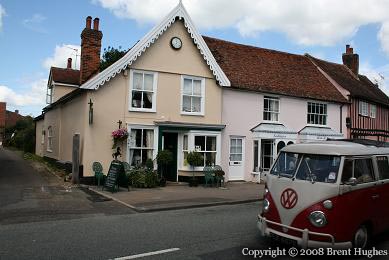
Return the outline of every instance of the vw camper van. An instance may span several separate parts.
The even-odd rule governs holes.
[[[317,143],[307,143],[290,145],[282,149],[271,169],[264,177],[266,184],[262,211],[258,216],[258,227],[262,235],[290,244],[302,247],[365,248],[371,236],[389,228],[389,148],[377,142],[359,141],[328,141]]]

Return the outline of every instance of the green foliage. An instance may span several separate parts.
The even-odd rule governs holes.
[[[171,151],[167,150],[162,150],[158,152],[157,157],[157,163],[162,166],[166,166],[173,161],[173,155]]]
[[[102,71],[104,70],[121,58],[125,55],[127,51],[125,50],[121,50],[121,46],[117,49],[110,46],[107,47],[109,48],[104,48],[104,52],[100,61],[100,71]]]
[[[145,166],[147,170],[153,170],[154,166],[154,165],[153,161],[149,158],[148,158],[145,163]]]
[[[129,174],[131,182],[133,187],[140,188],[153,188],[157,186],[158,180],[158,176],[154,171],[146,169],[147,168],[142,167],[138,167],[138,168],[131,169]]]
[[[190,151],[192,152],[189,152],[186,159],[189,165],[193,166],[191,167],[202,166],[204,162],[204,158],[203,158],[202,154],[199,153],[195,151]]]
[[[27,152],[33,153],[35,149],[35,125],[32,117],[28,116],[23,119],[18,121],[15,126],[6,128],[6,136],[5,145],[12,146],[22,151]]]

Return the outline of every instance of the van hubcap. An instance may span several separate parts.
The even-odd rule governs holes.
[[[354,244],[356,248],[364,248],[366,246],[367,242],[368,235],[366,227],[362,226],[357,231],[354,238]]]

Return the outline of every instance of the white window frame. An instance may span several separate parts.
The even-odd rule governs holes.
[[[48,86],[47,88],[46,99],[46,103],[48,104],[52,104],[53,100],[54,88],[54,86]]]
[[[307,125],[318,126],[327,126],[328,122],[328,105],[325,103],[309,101],[307,103]],[[309,104],[312,104],[316,106],[324,106],[325,108],[325,114],[315,113],[317,112],[311,113],[313,112],[309,113]],[[325,124],[322,124],[322,122],[315,123],[309,122],[308,117],[310,116],[308,115],[313,115],[324,116],[325,120]]]
[[[216,155],[215,164],[217,165],[221,165],[221,132],[192,130],[187,132],[179,134],[178,143],[179,150],[178,151],[178,163],[177,161],[178,170],[185,171],[192,171],[192,167],[188,165],[185,165],[184,153],[185,151],[192,152],[190,151],[195,151],[195,136],[205,136],[216,137]],[[183,145],[183,139],[186,134],[188,137],[188,150],[183,150],[184,146]],[[198,166],[200,167],[195,167],[194,171],[202,171],[204,166]]]
[[[280,100],[278,97],[268,96],[264,96],[263,101],[263,120],[267,122],[279,122],[280,106]],[[274,102],[278,103],[278,111],[275,110],[273,111],[270,110],[270,102]],[[274,114],[276,115],[276,119],[278,120],[269,120],[265,119],[265,113],[270,113],[270,116],[271,117],[272,117],[271,115]],[[266,108],[265,105],[265,100],[268,100],[269,102],[269,108]]]
[[[53,130],[52,126],[49,126],[47,130],[47,152],[52,152],[53,140]]]
[[[205,78],[182,75],[181,78],[181,97],[180,110],[182,115],[186,115],[203,116],[205,115]],[[200,80],[201,82],[201,103],[200,101],[201,107],[201,111],[199,112],[189,112],[183,111],[183,107],[184,89],[184,80],[187,79],[192,80],[192,92],[193,90],[193,80]],[[191,95],[191,97],[198,97],[200,96]],[[189,95],[184,95],[187,96]]]
[[[369,116],[369,103],[365,102],[366,101],[359,100],[359,104],[358,108],[359,107],[358,111],[359,115],[365,116]]]
[[[148,125],[137,125],[127,124],[128,135],[127,142],[127,156],[126,160],[131,166],[130,157],[130,150],[132,149],[149,150],[153,150],[151,159],[153,160],[156,158],[156,154],[158,149],[158,128],[154,126]],[[134,129],[149,130],[153,130],[153,147],[141,147],[131,146],[131,139],[130,141],[131,135],[131,130],[136,130]]]
[[[141,70],[135,70],[131,69],[130,71],[129,98],[129,111],[136,112],[156,112],[156,108],[157,104],[156,105],[157,95],[157,90],[158,74],[157,72]],[[143,74],[143,85],[144,83],[144,74],[153,75],[153,89],[152,94],[153,92],[152,103],[152,108],[138,108],[132,107],[132,95],[133,91],[147,92],[151,92],[152,91],[138,90],[133,89],[134,83],[134,73],[139,73]]]
[[[376,105],[372,104],[370,104],[370,109],[369,113],[371,118],[376,118],[377,109]]]
[[[194,150],[195,151],[203,155],[204,165],[198,167],[203,167],[207,166],[206,163],[206,158],[205,153],[214,153],[215,155],[215,165],[217,165],[217,161],[218,147],[217,148],[218,143],[217,136],[204,134],[200,135],[201,134],[197,134],[193,136]],[[204,142],[205,150],[196,150],[195,141],[196,137],[206,137],[204,138],[205,144]],[[207,145],[207,138],[209,138],[211,137],[216,139],[216,145],[215,150],[207,150],[206,143]],[[215,166],[213,165],[208,165],[211,166]]]

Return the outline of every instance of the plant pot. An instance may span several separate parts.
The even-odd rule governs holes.
[[[197,178],[193,178],[189,180],[189,186],[192,187],[197,187],[198,186],[198,182]]]
[[[159,181],[159,186],[161,187],[165,187],[166,185],[166,180],[163,176]]]

